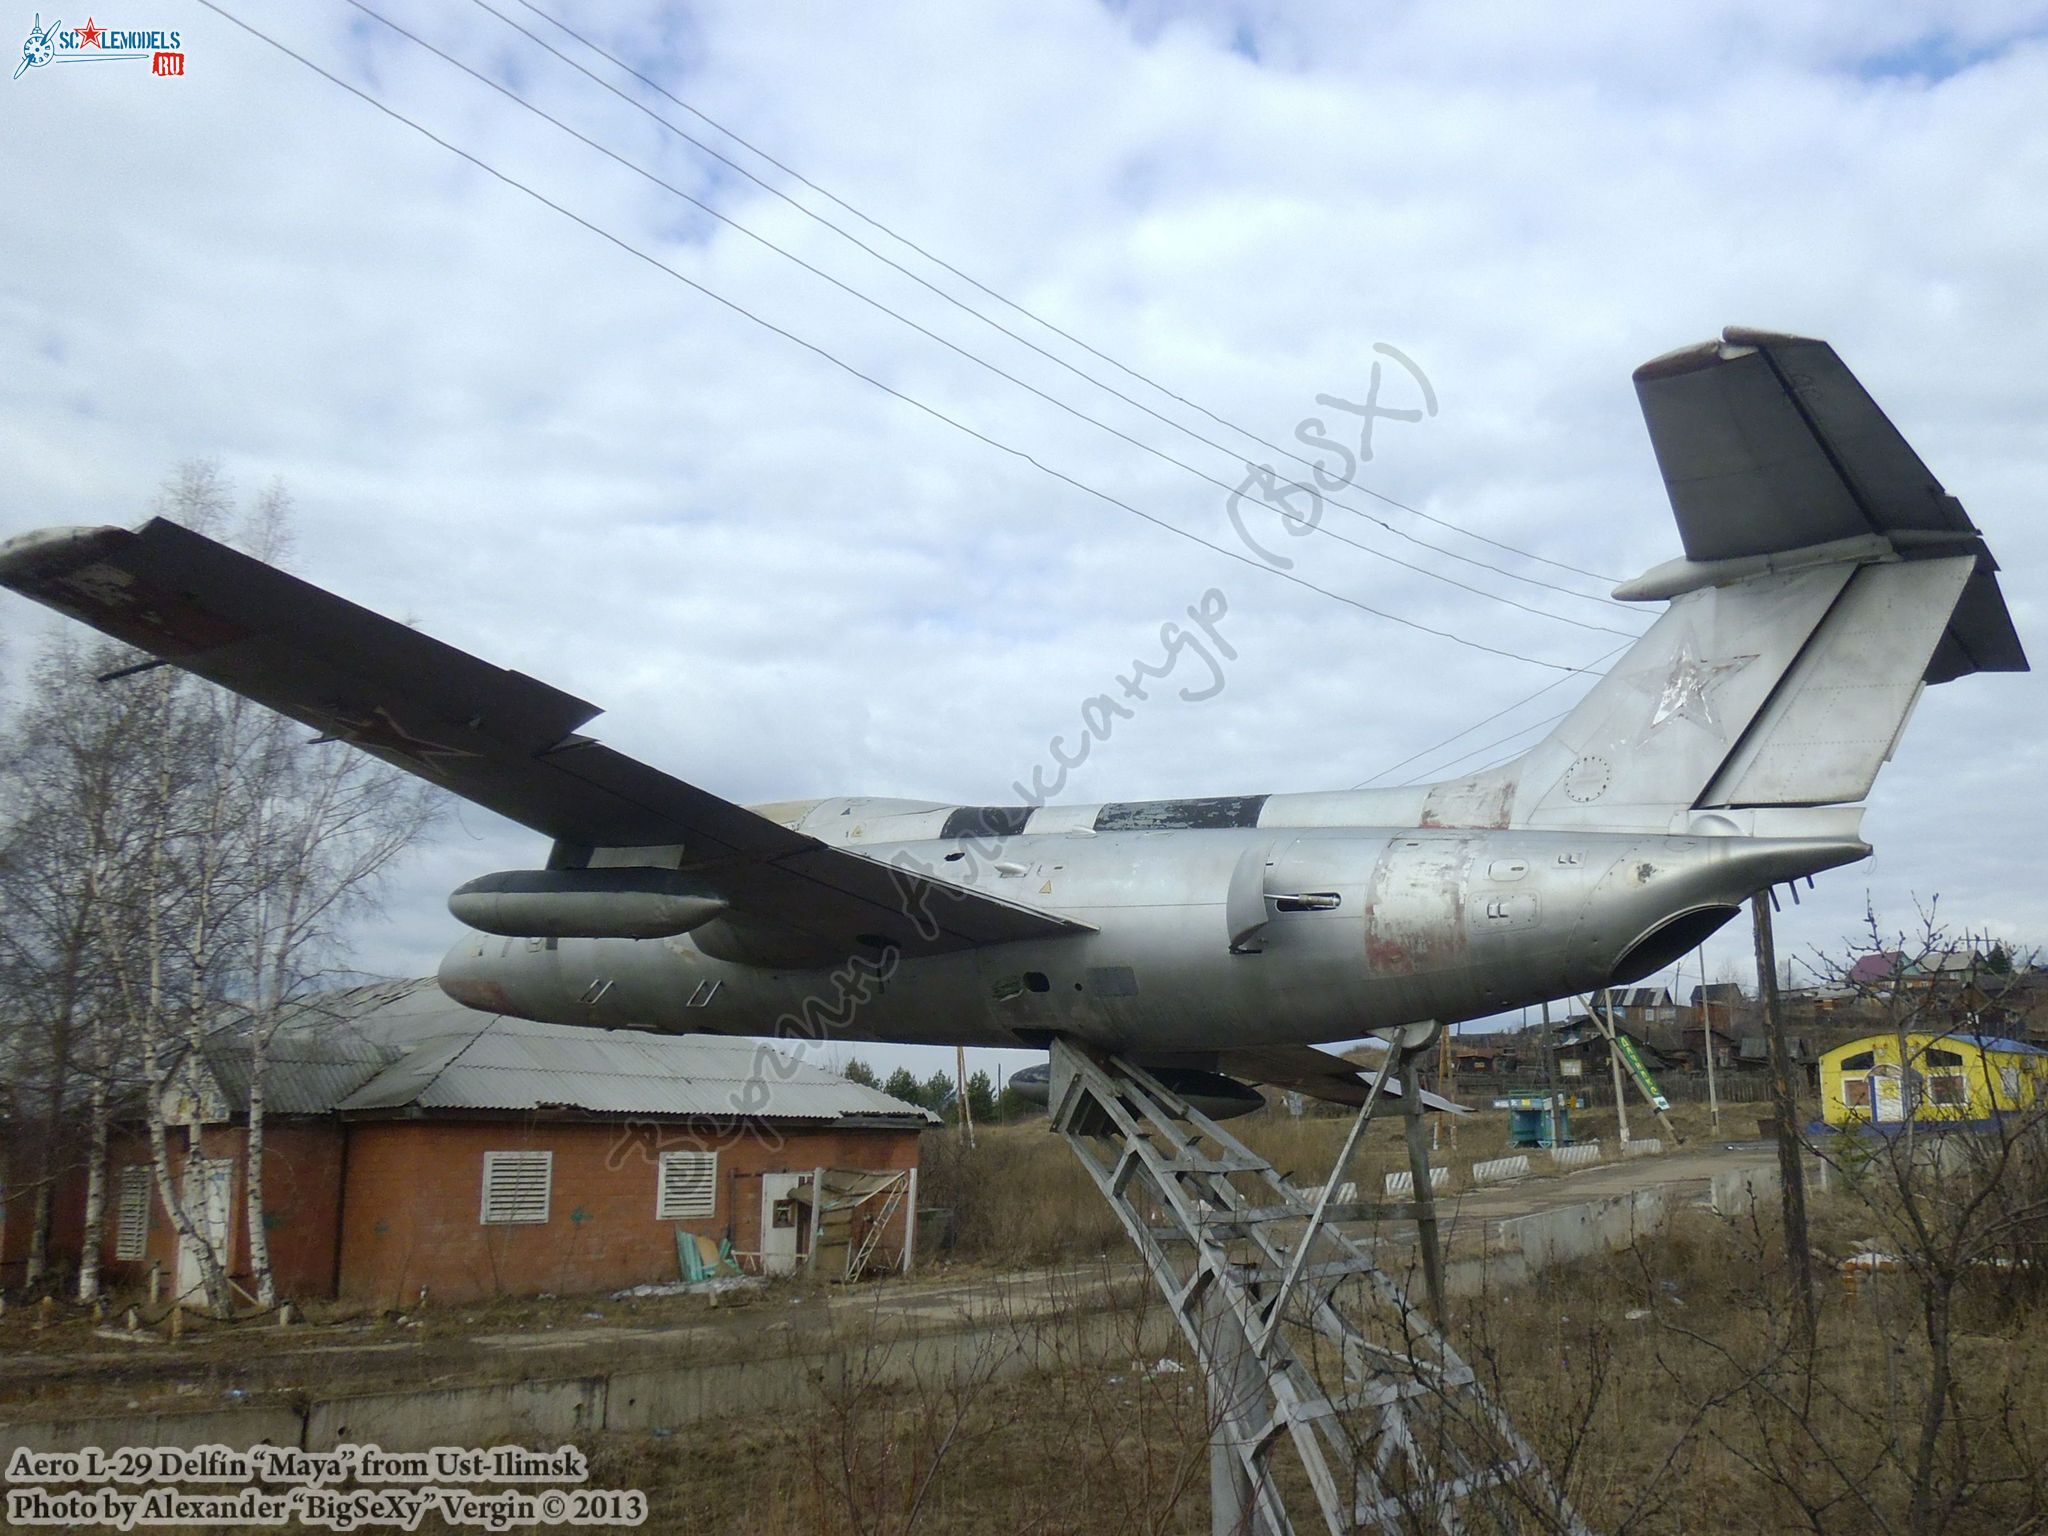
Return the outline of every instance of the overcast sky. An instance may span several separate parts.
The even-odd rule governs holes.
[[[1485,544],[1624,579],[1678,551],[1628,377],[1635,364],[1734,322],[1827,337],[1987,533],[2022,639],[2042,651],[2048,403],[2048,5],[2011,3],[1580,5],[569,5],[550,10],[731,132],[1114,363],[1075,346],[771,166],[506,0],[491,3],[793,199],[784,202],[471,4],[366,2],[669,185],[606,158],[340,0],[241,10],[291,48],[673,272],[526,196],[199,6],[167,0],[100,22],[181,32],[182,79],[128,61],[56,62],[0,84],[9,197],[0,225],[0,537],[47,524],[137,521],[174,462],[212,456],[245,492],[281,478],[299,506],[299,574],[604,705],[605,740],[741,802],[859,792],[1002,804],[1119,670],[1159,654],[1158,627],[1215,588],[1228,604],[1222,691],[1192,703],[1161,690],[1071,777],[1067,800],[1348,787],[1419,753],[1602,654],[1649,618],[1456,561],[1397,534],[1596,597],[1609,584]],[[1780,953],[1839,947],[1869,898],[1895,927],[1934,894],[1951,922],[2033,944],[2045,938],[2043,682],[1984,675],[1929,692],[1869,805],[1873,862],[1834,873],[1780,925]],[[1361,482],[1464,533],[1346,490],[1328,530],[1578,624],[1510,608],[1337,541],[1250,525],[1305,584],[1529,660],[1503,659],[1392,621],[1151,525],[1019,455],[1244,557],[1222,490],[1274,456],[1224,423],[1290,446],[1304,418],[1356,450],[1359,418],[1317,397],[1364,402],[1378,364],[1382,408]],[[468,809],[395,882],[387,916],[358,935],[365,970],[425,974],[457,932],[441,901],[465,877],[539,862],[539,838]],[[1513,751],[1584,688],[1570,680],[1381,782],[1425,778]],[[717,221],[679,191],[1042,391],[1201,471],[1199,477],[1051,405]],[[828,217],[927,280],[1221,449],[1127,404],[867,255],[799,207]],[[719,304],[675,273],[1017,453],[991,447]],[[10,598],[0,612],[15,668],[44,620]],[[1714,975],[1745,974],[1746,924],[1709,947]],[[38,13],[24,4],[0,19],[9,50]],[[929,1072],[941,1053],[858,1049]]]

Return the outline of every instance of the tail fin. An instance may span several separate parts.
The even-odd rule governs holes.
[[[1705,812],[1724,830],[1749,830],[1737,813],[1768,807],[1808,807],[1861,801],[1892,751],[1921,687],[1980,671],[2024,671],[2028,667],[1981,536],[1825,342],[1730,328],[1721,340],[1660,357],[1636,371],[1635,383],[1687,554],[1616,590],[1621,599],[1670,602],[1668,609],[1550,736],[1515,765],[1518,822],[1685,831]]]

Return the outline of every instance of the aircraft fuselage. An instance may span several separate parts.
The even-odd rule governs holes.
[[[1341,827],[1087,832],[862,844],[866,856],[1081,920],[1096,931],[924,957],[901,957],[884,935],[831,963],[765,963],[719,921],[664,938],[466,938],[446,956],[440,978],[449,994],[478,1008],[580,1025],[970,1045],[1040,1045],[1057,1033],[1125,1051],[1201,1051],[1266,1042],[1326,1043],[1417,1020],[1459,1021],[1643,976],[1691,949],[1760,889],[1866,856],[1868,847],[1852,837],[1677,836],[1606,831]]]

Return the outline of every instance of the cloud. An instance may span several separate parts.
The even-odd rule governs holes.
[[[857,791],[999,801],[1094,692],[1206,588],[1225,589],[1240,657],[1220,698],[1151,708],[1093,756],[1070,790],[1082,799],[1350,785],[1536,690],[1554,675],[1435,641],[1174,538],[884,395],[505,186],[199,9],[167,3],[190,60],[183,80],[120,67],[36,69],[0,91],[17,214],[0,226],[0,447],[13,471],[0,529],[136,518],[172,461],[213,454],[248,488],[282,476],[302,507],[298,569],[331,588],[607,705],[604,739],[739,800]],[[1365,482],[1438,517],[1585,569],[1627,577],[1675,551],[1670,522],[1626,377],[1633,364],[1734,321],[1828,336],[1989,534],[2024,638],[2039,628],[2048,537],[2029,513],[2044,467],[2043,169],[2044,7],[1740,3],[1669,10],[1602,3],[1556,19],[1520,6],[1145,6],[576,8],[574,23],[804,174],[1135,370],[1283,444],[1324,394],[1362,393],[1378,341],[1418,360],[1441,399],[1435,418],[1381,427]],[[1207,539],[1232,544],[1223,493],[946,352],[590,151],[349,9],[264,17],[295,48],[684,274],[971,426]],[[2015,850],[2041,835],[2041,684],[1998,676],[1931,692],[1871,802],[1875,863],[1828,877],[1816,902],[1785,918],[1782,951],[1835,942],[1869,897],[1894,918],[1937,889],[1958,923],[2048,938],[2048,902]],[[1234,484],[1243,467],[1012,343],[683,143],[478,11],[394,7],[391,14],[677,185],[1029,381]],[[1320,536],[1283,542],[1304,580],[1503,649],[1578,665],[1617,641],[1477,599]],[[535,858],[538,842],[472,812],[408,872],[359,948],[368,967],[419,971],[454,931],[438,899],[462,875]],[[931,280],[1148,403],[1171,403],[947,274]],[[1597,592],[1355,494],[1346,499],[1421,538]],[[1597,623],[1607,610],[1479,572],[1476,583]],[[909,264],[908,250],[766,168],[761,173]],[[1469,749],[1565,707],[1574,683],[1463,742]],[[1325,524],[1394,553],[1415,550],[1335,507]],[[1210,417],[1172,411],[1239,454],[1273,458]],[[1710,949],[1711,969],[1742,967],[1734,935]],[[639,92],[701,138],[705,125]]]

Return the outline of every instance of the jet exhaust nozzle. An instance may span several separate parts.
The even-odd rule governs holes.
[[[677,871],[652,868],[609,868],[603,869],[512,871],[488,875],[461,885],[447,900],[451,915],[470,928],[503,937],[550,938],[663,938],[685,933],[721,915],[729,906],[725,899],[702,888]]]

